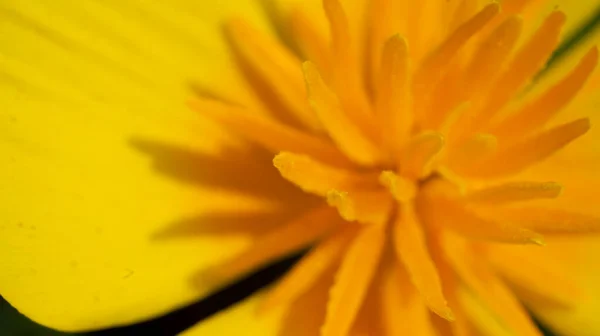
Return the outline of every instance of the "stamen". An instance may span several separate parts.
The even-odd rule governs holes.
[[[379,181],[381,185],[385,186],[392,195],[395,200],[399,202],[404,202],[410,200],[414,198],[417,192],[417,188],[415,183],[403,177],[398,175],[391,171],[383,171],[379,177]]]
[[[335,282],[332,288],[327,306],[326,320],[321,330],[321,336],[347,336],[351,328],[380,262],[385,240],[385,225],[384,224],[365,226],[354,240],[344,256],[336,276]]]
[[[506,323],[513,333],[517,335],[530,336],[542,336],[539,330],[533,322],[528,314],[509,288],[494,274],[484,265],[477,261],[472,257],[474,252],[460,247],[455,244],[445,245],[445,252],[450,263],[461,278],[476,294],[502,321]]]
[[[470,288],[463,284],[461,287],[457,288],[457,297],[459,304],[464,308],[465,317],[468,321],[470,330],[466,335],[471,335],[475,332],[484,335],[491,335],[514,336],[515,334],[511,332],[509,328],[494,314]],[[461,285],[463,282],[461,279]]]
[[[560,32],[563,25],[566,19],[564,13],[559,11],[555,11],[545,20],[543,24],[532,38],[520,49],[507,69],[492,85],[493,89],[481,107],[475,115],[475,119],[470,123],[475,131],[481,127],[486,125],[511,99],[518,90],[542,68],[559,42]]]
[[[430,97],[424,100],[416,100],[416,105],[414,108],[419,116],[418,124],[421,129],[425,129],[438,131],[444,128],[444,124],[452,118],[457,108],[464,108],[464,104],[469,104],[469,101],[465,101],[464,97],[463,88],[461,83],[464,76],[461,62],[457,60],[450,65],[433,90]]]
[[[369,165],[374,165],[380,161],[380,153],[378,148],[362,134],[360,129],[345,114],[336,95],[329,89],[323,81],[315,65],[310,62],[305,62],[303,67],[309,95],[309,102],[334,142],[337,144],[341,151],[354,161],[360,164]]]
[[[380,68],[383,51],[386,41],[390,36],[396,32],[393,27],[394,21],[398,21],[393,13],[395,3],[390,0],[374,0],[369,2],[369,15],[370,31],[368,36],[369,40],[369,45],[367,49],[369,65],[367,69],[371,87],[376,88],[379,81],[379,77],[382,72]]]
[[[461,122],[461,118],[464,118],[466,113],[468,113],[472,108],[473,102],[466,100],[468,101],[459,102],[457,106],[452,106],[449,111],[443,111],[438,115],[438,111],[430,111],[429,116],[435,119],[431,124],[437,128],[439,124],[440,132],[448,135],[449,144],[452,147],[459,142],[456,141],[456,129],[461,125],[456,125]]]
[[[588,118],[584,118],[559,126],[500,151],[496,152],[497,153],[464,171],[470,176],[478,178],[492,178],[515,174],[548,157],[587,132],[590,127],[590,122]]]
[[[483,8],[479,13],[463,24],[452,34],[447,38],[435,52],[425,59],[417,71],[414,76],[414,86],[416,94],[423,94],[429,91],[435,83],[437,83],[447,65],[449,65],[458,50],[474,35],[492,19],[499,11],[499,4],[492,3]]]
[[[405,36],[411,44],[411,58],[420,63],[431,50],[431,46],[437,46],[450,31],[446,28],[447,16],[450,12],[453,1],[393,1],[396,3],[404,3],[405,7],[399,10],[404,12],[400,20],[406,21],[407,28]]]
[[[531,103],[530,103],[511,116],[494,128],[493,133],[498,135],[505,142],[514,141],[516,137],[520,137],[528,135],[543,125],[572,100],[582,87],[597,65],[598,59],[598,51],[597,47],[593,47],[582,59],[577,66],[564,78]]]
[[[535,286],[540,274],[518,272],[514,258],[494,261],[494,243],[545,245],[541,234],[590,233],[600,232],[600,218],[569,211],[543,208],[545,202],[521,204],[517,208],[513,203],[557,198],[562,186],[552,182],[501,182],[490,187],[477,179],[507,177],[540,162],[587,132],[590,127],[590,119],[580,119],[544,131],[543,125],[574,98],[598,63],[598,51],[594,47],[567,76],[527,105],[515,101],[516,114],[503,111],[544,65],[557,44],[566,15],[555,10],[507,63],[522,30],[522,19],[517,16],[531,0],[503,0],[504,13],[495,0],[479,10],[479,0],[445,2],[372,0],[369,33],[365,40],[368,50],[359,50],[340,0],[322,0],[330,30],[331,47],[311,18],[298,8],[292,12],[291,23],[296,44],[310,61],[303,63],[285,45],[264,36],[243,21],[233,21],[227,26],[239,59],[259,82],[266,84],[269,95],[261,103],[291,113],[311,134],[286,123],[275,122],[262,113],[224,102],[197,100],[191,106],[236,133],[277,153],[272,162],[283,178],[306,192],[323,197],[330,207],[317,208],[262,235],[244,252],[210,271],[225,282],[305,247],[315,246],[269,294],[260,308],[260,313],[301,301],[304,307],[318,295],[336,272],[329,296],[320,336],[344,336],[358,332],[365,333],[471,335],[473,326],[461,299],[465,288],[499,317],[498,325],[517,335],[541,336],[536,327],[514,296],[488,264],[493,263],[505,277],[521,286]],[[553,296],[553,286],[567,292],[570,284],[559,279],[530,292],[570,303],[564,292]],[[406,40],[392,32],[401,32],[412,43],[409,51]],[[398,314],[411,323],[398,324]],[[411,70],[411,59],[420,65]]]
[[[397,35],[388,40],[385,44],[382,56],[380,72],[377,83],[376,114],[382,138],[382,143],[387,149],[389,153],[398,153],[401,147],[408,139],[413,124],[412,113],[409,109],[410,106],[408,100],[410,96],[408,91],[409,61],[408,49],[406,41],[401,37]]]
[[[401,152],[399,163],[400,171],[400,175],[410,178],[420,178],[427,175],[430,169],[430,165],[435,157],[442,149],[445,142],[442,134],[434,132],[428,132],[416,137],[409,142],[405,149]]]
[[[451,190],[447,182],[439,181],[437,182],[431,182],[425,185],[417,199],[419,208],[419,215],[439,228],[445,228],[450,229],[464,236],[475,239],[516,244],[529,244],[544,245],[543,237],[539,234],[530,230],[506,224],[502,222],[498,221],[487,220],[478,216],[456,200],[451,199],[456,192]]]
[[[455,321],[450,321],[432,316],[431,321],[439,335],[472,336],[472,326],[465,313],[465,307],[462,307],[459,297],[460,292],[464,285],[458,278],[455,271],[450,266],[446,259],[445,253],[442,249],[440,240],[443,234],[441,231],[435,232],[432,231],[432,235],[428,237],[428,246],[433,260],[443,281],[442,284],[444,293],[455,316]]]
[[[292,33],[302,52],[306,55],[306,59],[309,59],[313,61],[321,71],[325,78],[332,74],[323,72],[331,68],[331,54],[325,39],[319,32],[307,14],[297,7],[291,14],[291,27]]]
[[[345,109],[345,113],[358,125],[370,135],[374,135],[375,130],[372,123],[369,102],[360,77],[361,71],[357,59],[356,51],[353,49],[347,17],[342,6],[338,0],[323,0],[323,6],[330,25],[332,41],[333,60],[332,87],[339,97]]]
[[[428,311],[424,304],[422,299],[414,287],[408,280],[408,276],[403,272],[401,272],[398,265],[392,264],[382,271],[381,282],[380,288],[378,292],[381,303],[383,326],[386,335],[433,335],[433,332]],[[410,323],[399,323],[398,316],[402,316],[404,321],[410,321]]]
[[[505,12],[512,13],[520,13],[525,7],[531,3],[537,1],[535,0],[503,0],[502,5],[502,7]]]
[[[562,185],[552,182],[543,183],[531,182],[510,182],[500,185],[486,188],[472,192],[465,196],[465,201],[470,203],[487,204],[492,204],[496,205],[514,202],[558,197],[562,190]]]
[[[330,26],[332,42],[332,48],[334,56],[339,62],[336,66],[342,67],[351,65],[347,63],[352,53],[350,31],[346,14],[342,6],[338,0],[323,0],[323,6]],[[355,73],[354,69],[352,67],[343,69],[346,72]]]
[[[190,102],[190,106],[202,114],[229,128],[250,140],[258,143],[275,152],[278,152],[286,150],[309,155],[321,161],[338,166],[346,166],[350,165],[349,161],[337,148],[326,141],[290,127],[276,122],[267,118],[259,117],[257,112],[215,101],[205,100],[195,100]]]
[[[572,307],[581,297],[581,290],[566,273],[561,270],[553,269],[551,265],[555,262],[551,260],[539,260],[530,253],[515,253],[508,249],[503,248],[501,252],[489,254],[495,269],[498,269],[500,274],[511,283],[518,287],[519,291],[523,291],[533,293],[536,299],[542,299],[549,303],[558,305],[564,308]]]
[[[480,5],[477,0],[461,0],[455,3],[455,9],[452,14],[448,23],[448,29],[450,33],[455,30],[462,24],[477,13],[480,8]]]
[[[281,152],[272,160],[275,166],[284,178],[296,185],[306,192],[313,193],[322,196],[326,196],[331,189],[345,190],[359,188],[375,189],[378,185],[377,180],[377,176],[373,174],[362,174],[351,171],[329,166],[314,160],[309,156],[285,152]]]
[[[299,66],[301,62],[286,48],[275,41],[270,40],[255,30],[252,26],[241,20],[236,20],[229,23],[228,28],[233,41],[246,61],[264,78],[266,83],[282,100],[285,105],[294,116],[305,125],[311,129],[318,130],[321,126],[316,116],[306,104],[306,90]]]
[[[531,12],[534,12],[535,18],[539,17],[540,11],[536,11],[532,10],[535,6],[528,6],[531,4],[537,2],[544,2],[544,0],[503,0],[501,3],[501,10],[500,14],[496,16],[488,26],[483,29],[480,36],[489,36],[491,30],[497,28],[503,22],[507,19],[512,16],[516,16],[527,19],[525,21],[532,21]]]
[[[375,224],[385,222],[389,216],[391,211],[393,202],[391,197],[384,191],[351,191],[349,192],[336,190],[332,190],[327,193],[327,201],[330,206],[336,207],[341,217],[348,221],[356,221],[365,224]]]
[[[501,24],[480,44],[472,57],[471,61],[464,73],[465,77],[464,83],[466,96],[471,97],[481,94],[487,89],[498,72],[502,69],[502,65],[509,55],[517,41],[522,29],[522,18],[515,16],[508,18]]]
[[[308,212],[302,216],[288,223],[277,228],[261,237],[247,250],[231,260],[217,266],[208,272],[209,275],[216,275],[221,281],[225,280],[229,280],[241,275],[269,262],[287,255],[308,245],[326,235],[340,223],[338,215],[329,208],[323,207]]]
[[[600,232],[600,218],[593,216],[575,212],[557,209],[537,207],[524,207],[520,208],[496,209],[488,209],[488,214],[491,212],[500,220],[545,234],[588,234]]]
[[[495,152],[497,148],[498,142],[497,138],[493,134],[479,133],[470,139],[449,151],[446,160],[446,166],[450,168],[457,173],[462,173],[462,172]]]
[[[393,235],[395,249],[398,256],[406,268],[410,277],[412,282],[419,291],[428,307],[434,312],[443,318],[449,320],[454,320],[453,314],[447,303],[443,293],[439,275],[427,249],[427,246],[422,228],[415,215],[413,205],[409,203],[404,203],[401,208],[399,216],[395,222]]]
[[[285,275],[278,285],[274,289],[270,290],[267,297],[260,307],[259,312],[263,313],[269,311],[278,306],[284,306],[289,303],[293,302],[317,283],[328,269],[340,258],[347,246],[356,235],[357,231],[355,226],[348,226],[343,229],[333,234],[315,247],[295,265],[293,269]]]
[[[420,1],[394,1],[398,3],[404,2],[408,4],[405,9],[406,13],[404,14],[407,22],[406,33],[407,40],[411,41],[411,58],[418,60],[422,59],[424,53],[426,48],[423,40],[420,36],[424,35],[422,18],[425,16],[425,3]]]

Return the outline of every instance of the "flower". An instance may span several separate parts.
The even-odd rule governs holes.
[[[124,323],[194,296],[184,284],[174,283],[203,254],[211,258],[222,242],[209,241],[201,248],[183,239],[155,242],[143,235],[170,220],[173,212],[239,208],[255,214],[274,207],[292,220],[274,227],[250,228],[259,237],[245,249],[227,244],[229,252],[213,258],[212,267],[201,276],[226,281],[312,244],[313,248],[259,305],[264,315],[290,305],[284,329],[302,320],[302,334],[342,335],[351,334],[489,334],[503,329],[519,335],[540,334],[518,299],[566,333],[582,332],[575,323],[551,321],[561,308],[575,313],[585,299],[573,295],[584,290],[570,266],[583,264],[576,248],[586,245],[581,235],[598,232],[599,214],[589,199],[595,189],[596,151],[590,134],[589,105],[579,103],[580,114],[561,111],[580,91],[597,64],[597,48],[590,48],[569,67],[561,68],[528,87],[556,48],[566,16],[559,10],[550,12],[536,30],[524,29],[534,10],[518,0],[480,6],[474,0],[405,4],[411,8],[394,7],[402,2],[378,0],[355,12],[370,14],[367,25],[355,31],[345,7],[336,0],[323,0],[332,43],[330,49],[316,18],[299,11],[292,12],[288,45],[260,32],[242,18],[229,21],[226,32],[249,89],[221,83],[228,96],[198,85],[192,108],[223,128],[215,128],[186,110],[171,119],[160,112],[184,95],[168,86],[189,70],[170,58],[191,59],[185,51],[168,53],[172,40],[146,41],[141,27],[121,19],[118,32],[138,39],[119,40],[121,49],[99,39],[92,45],[85,44],[90,30],[112,31],[102,22],[80,14],[96,13],[109,19],[142,8],[141,21],[155,28],[154,17],[172,7],[159,4],[114,8],[86,2],[76,21],[86,29],[67,30],[74,22],[60,19],[50,6],[4,8],[18,36],[42,35],[51,46],[23,46],[31,52],[45,47],[63,68],[42,62],[40,74],[19,57],[6,57],[12,108],[8,118],[6,190],[19,196],[8,202],[8,241],[2,243],[10,253],[9,276],[23,281],[2,278],[0,291],[28,315],[47,324],[65,312],[30,299],[40,294],[57,302],[70,286],[85,287],[82,298],[69,298],[70,303],[91,307],[84,320],[55,322],[65,328],[103,324],[88,316]],[[184,12],[177,13],[183,20],[162,22],[184,40],[203,35]],[[90,70],[67,85],[51,76],[68,70],[71,64],[58,61],[66,51],[76,53],[77,68]],[[124,72],[117,61],[125,49],[136,55],[148,53],[168,67],[158,68],[138,56]],[[157,240],[205,229],[188,219],[155,236]],[[221,159],[214,161],[162,143],[197,146]],[[99,219],[69,233],[59,222],[89,219],[89,212]],[[125,256],[125,260],[104,257],[104,250],[84,248],[90,239]],[[159,177],[147,185],[147,161],[133,153],[151,155]],[[113,75],[104,72],[105,67],[136,84],[111,88]],[[190,183],[219,186],[219,191],[199,193]],[[24,92],[40,92],[50,97],[41,103],[29,100]],[[54,260],[46,266],[35,261],[42,249]],[[274,155],[268,170],[261,163],[265,152],[256,143]],[[89,98],[121,103],[117,105],[89,106]],[[124,221],[158,223],[144,228],[123,226]],[[207,138],[217,138],[229,146],[219,151]],[[164,292],[152,302],[139,298],[156,291]],[[139,316],[116,317],[132,306]],[[124,305],[113,293],[127,293],[132,290]],[[210,164],[223,171],[212,175],[203,170]],[[68,197],[52,203],[57,188]],[[47,218],[58,225],[37,228]],[[151,96],[164,89],[167,99]],[[57,34],[54,27],[63,27],[68,34]],[[144,108],[131,103],[136,95]],[[105,286],[90,285],[95,277]],[[157,263],[166,269],[156,276]],[[90,178],[98,170],[102,180]],[[180,185],[165,177],[179,177]],[[120,110],[107,115],[107,108]],[[49,288],[63,289],[47,294]]]

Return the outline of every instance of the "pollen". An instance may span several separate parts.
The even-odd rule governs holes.
[[[586,134],[592,125],[586,117],[553,125],[552,120],[579,93],[599,60],[596,46],[587,52],[573,69],[544,90],[528,90],[558,44],[566,16],[557,10],[549,14],[534,33],[524,33],[522,15],[529,1],[504,1],[479,7],[476,0],[439,1],[440,8],[430,8],[425,1],[373,0],[367,10],[370,20],[360,37],[353,31],[347,11],[339,0],[322,0],[329,33],[301,9],[292,10],[288,22],[291,41],[282,41],[261,33],[241,18],[227,24],[230,41],[243,62],[271,94],[261,98],[276,100],[289,118],[278,120],[259,108],[199,98],[191,102],[191,107],[236,134],[272,152],[274,170],[301,193],[314,195],[320,206],[258,238],[251,248],[214,271],[227,280],[310,245],[310,252],[267,294],[260,310],[264,314],[278,307],[287,307],[319,285],[329,286],[319,330],[322,336],[358,335],[367,318],[373,319],[371,335],[431,335],[434,329],[442,335],[467,335],[478,315],[469,303],[472,299],[487,307],[504,328],[513,335],[541,335],[516,298],[511,286],[531,286],[536,276],[515,272],[513,258],[494,258],[495,246],[541,249],[553,234],[584,234],[600,231],[600,218],[558,206],[563,190],[561,181],[525,179],[523,173],[538,166]],[[543,283],[544,295],[564,298],[572,287],[567,280],[546,278]],[[380,310],[368,311],[374,300]],[[472,294],[467,300],[464,295],[465,288]],[[404,321],[401,316],[416,316]]]

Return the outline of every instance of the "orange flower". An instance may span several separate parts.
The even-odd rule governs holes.
[[[33,320],[61,329],[76,330],[128,323],[160,313],[289,254],[311,249],[277,285],[262,296],[190,331],[207,334],[360,335],[541,335],[522,303],[552,327],[568,335],[600,332],[600,325],[586,324],[598,309],[593,265],[600,217],[594,198],[598,189],[599,148],[592,124],[598,51],[591,40],[554,69],[543,69],[560,42],[567,15],[542,1],[429,1],[375,0],[363,2],[324,0],[318,11],[306,4],[286,10],[270,8],[278,38],[256,19],[257,4],[237,1],[238,19],[219,6],[181,2],[180,7],[159,3],[62,1],[63,5],[0,6],[4,21],[1,30],[13,47],[0,49],[3,118],[1,122],[2,174],[0,190],[7,195],[0,219],[0,250],[5,271],[0,276],[0,294]],[[214,25],[228,16],[224,41],[215,39]],[[191,87],[197,97],[184,107]],[[231,47],[229,53],[218,53],[226,43]],[[199,240],[183,239],[201,233]]]
[[[545,237],[568,234],[585,234],[600,231],[600,216],[564,208],[558,199],[564,186],[556,181],[525,173],[589,132],[589,117],[551,125],[552,118],[575,97],[597,65],[599,51],[593,46],[572,70],[541,93],[519,97],[519,93],[527,89],[557,47],[566,17],[559,9],[550,13],[538,29],[517,46],[522,35],[524,2],[507,2],[502,11],[496,2],[479,8],[474,1],[453,2],[430,10],[424,3],[378,0],[370,3],[366,43],[361,49],[351,33],[344,7],[336,0],[322,0],[332,40],[330,48],[308,16],[297,10],[291,17],[293,43],[302,51],[300,58],[283,43],[263,35],[242,20],[233,20],[226,27],[240,62],[249,68],[251,80],[263,82],[269,93],[262,99],[265,106],[279,105],[268,118],[259,110],[212,99],[198,99],[191,104],[196,110],[276,154],[273,163],[283,177],[304,192],[323,198],[323,204],[263,236],[250,248],[213,271],[227,280],[310,244],[316,245],[268,295],[260,308],[265,311],[292,304],[321,285],[331,288],[319,330],[322,336],[367,335],[434,335],[436,330],[443,334],[464,335],[475,328],[487,334],[485,325],[477,325],[469,315],[467,295],[486,305],[506,329],[516,335],[541,334],[504,280],[549,301],[561,303],[576,289],[567,279],[541,278],[546,286],[532,286],[534,268],[525,274],[515,264],[532,258],[497,246],[507,244],[546,246]],[[424,10],[430,21],[415,20]],[[329,207],[336,208],[340,219],[333,215]],[[284,111],[286,120],[274,119]]]

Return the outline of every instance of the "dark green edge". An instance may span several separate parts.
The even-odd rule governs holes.
[[[546,71],[559,63],[571,52],[577,48],[579,44],[583,42],[588,37],[600,26],[600,5],[589,17],[589,18],[582,23],[580,27],[576,29],[568,36],[564,40],[561,44],[555,51],[550,59],[547,63],[545,70],[541,72],[538,76],[542,75]]]

